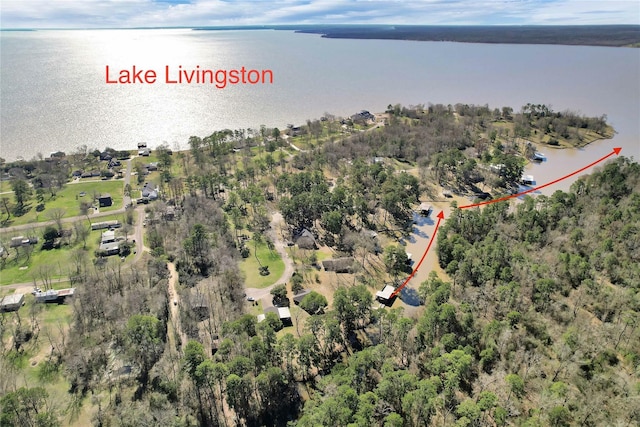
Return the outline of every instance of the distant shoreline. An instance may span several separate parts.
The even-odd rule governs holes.
[[[391,40],[432,41],[497,44],[540,44],[613,47],[640,47],[640,25],[554,26],[421,26],[403,25],[401,26],[358,26],[301,28],[297,28],[295,32],[319,34],[326,38],[368,39]]]
[[[393,40],[418,41],[478,43],[489,44],[534,44],[611,47],[640,47],[640,25],[568,25],[546,26],[449,26],[424,25],[286,25],[239,27],[197,27],[192,29],[197,31],[238,30],[290,30],[298,33],[317,34],[324,38]]]
[[[610,47],[640,47],[640,25],[576,25],[502,26],[451,26],[423,25],[357,25],[353,24],[333,25],[258,25],[242,26],[146,27],[118,28],[13,28],[0,29],[0,32],[51,30],[112,30],[177,29],[198,31],[261,30],[282,30],[308,34],[317,34],[324,38],[423,41],[433,41],[493,44],[531,44]]]

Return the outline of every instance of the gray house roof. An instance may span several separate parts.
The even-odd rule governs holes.
[[[306,228],[294,236],[294,240],[297,245],[302,249],[317,249],[317,246],[314,235]]]
[[[142,197],[146,197],[152,200],[153,200],[158,198],[158,194],[157,190],[153,184],[149,183],[145,183],[145,184],[142,190]]]
[[[294,295],[293,299],[295,304],[299,304],[306,296],[312,292],[311,290],[305,289],[301,291]]]

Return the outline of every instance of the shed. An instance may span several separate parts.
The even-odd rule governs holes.
[[[270,307],[265,309],[265,313],[257,315],[258,324],[266,319],[266,314],[270,312],[275,313],[280,319],[284,326],[292,326],[291,314],[290,311],[287,307]]]
[[[272,312],[278,315],[278,316],[283,323],[291,323],[291,313],[288,307],[270,307],[264,310],[266,317],[266,313]]]
[[[432,206],[427,203],[423,202],[424,203],[421,203],[418,209],[421,215],[425,216],[429,216],[431,213],[433,209]]]
[[[322,262],[325,271],[332,271],[338,273],[350,273],[353,271],[354,257],[344,257],[342,258],[332,259],[326,260]]]
[[[15,293],[6,296],[1,300],[0,305],[0,312],[17,311],[24,303],[24,294],[20,293]]]
[[[298,233],[294,236],[294,241],[298,246],[299,248],[304,249],[311,249],[309,250],[317,249],[317,245],[315,239],[313,235],[308,229],[304,228]]]
[[[394,286],[390,285],[385,285],[385,287],[380,291],[376,292],[376,299],[382,303],[384,304],[388,304],[392,302],[393,297],[392,296],[396,289]]]
[[[113,203],[110,193],[106,193],[98,197],[98,202],[100,207],[104,207],[111,206]]]

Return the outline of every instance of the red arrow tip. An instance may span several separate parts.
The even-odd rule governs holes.
[[[441,212],[437,215],[437,218],[442,219],[444,219],[444,215],[443,211],[439,211]]]
[[[615,147],[617,148],[613,148],[613,152],[614,151],[616,155],[620,155],[619,154],[622,149],[621,147]]]

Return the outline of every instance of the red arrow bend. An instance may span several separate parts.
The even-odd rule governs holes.
[[[441,212],[437,216],[438,220],[434,231],[427,247],[420,260],[411,274],[391,295],[390,298],[391,299],[398,295],[399,293],[407,284],[414,276],[420,267],[426,256],[435,238],[442,219],[444,219],[444,215],[443,211],[439,211]]]
[[[540,186],[515,194],[488,201],[458,207],[461,209],[476,207],[510,199],[547,187],[570,177],[590,168],[599,163],[614,155],[618,155],[622,149],[621,147],[615,147],[612,152],[582,168],[555,180]],[[444,216],[443,210],[437,216],[438,220],[435,229],[427,247],[420,260],[411,274],[391,295],[390,298],[391,299],[398,295],[401,291],[415,275],[420,267],[430,249],[432,244],[436,237],[437,231]]]
[[[581,172],[592,167],[597,164],[601,162],[614,155],[618,155],[622,149],[621,147],[615,147],[612,152],[582,168],[562,177],[550,182],[540,186],[533,188],[527,190],[519,193],[487,201],[472,204],[458,207],[462,209],[470,208],[494,203],[506,200],[520,196],[547,187]]]

